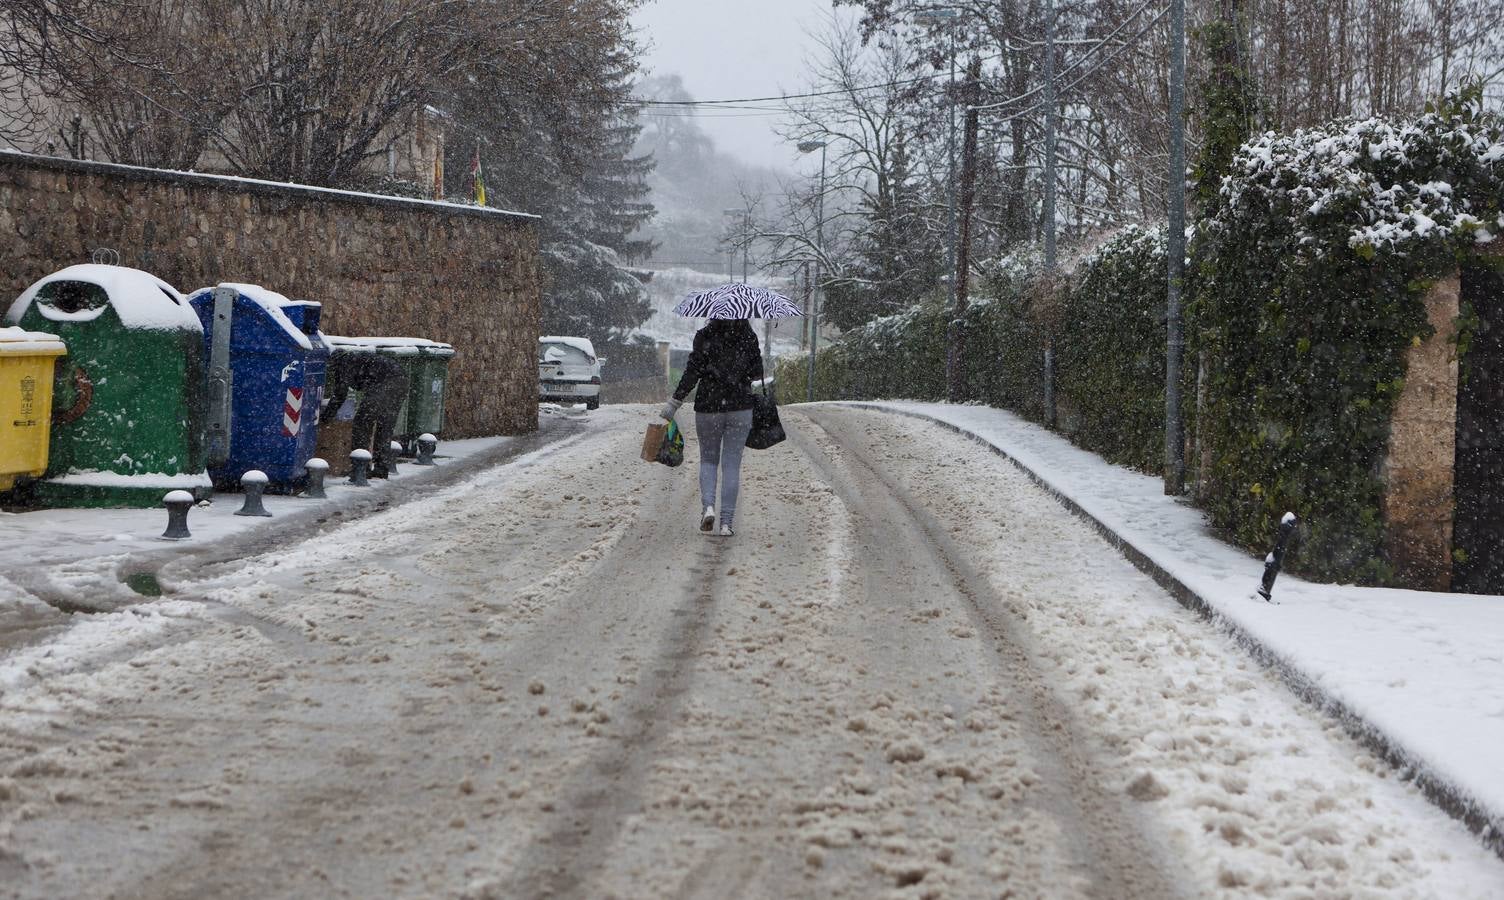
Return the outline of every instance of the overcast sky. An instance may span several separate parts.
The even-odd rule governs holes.
[[[725,99],[766,96],[798,91],[806,86],[804,61],[811,45],[805,30],[821,31],[831,9],[830,0],[651,0],[633,17],[645,48],[645,66],[652,75],[680,74],[694,99]],[[698,119],[720,149],[750,162],[789,170],[797,154],[772,131],[777,119],[760,117],[732,117],[732,113],[705,112]]]

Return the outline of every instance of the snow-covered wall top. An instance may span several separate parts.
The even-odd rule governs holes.
[[[22,153],[0,147],[0,162],[9,160],[66,171],[92,172],[120,177],[199,185],[239,191],[318,198],[326,202],[344,201],[401,207],[438,208],[449,214],[484,216],[537,220],[542,217],[533,214],[444,201],[426,200],[232,176],[141,167],[118,164],[76,160]]]

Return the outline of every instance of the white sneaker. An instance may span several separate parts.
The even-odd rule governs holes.
[[[715,523],[715,512],[713,507],[707,506],[704,510],[700,524],[700,531],[708,533],[713,532]]]
[[[732,527],[728,524],[722,524],[719,534],[723,537],[732,537],[734,534]]]

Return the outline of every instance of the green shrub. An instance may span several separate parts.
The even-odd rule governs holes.
[[[1166,233],[1163,227],[1151,230],[1131,225],[1097,248],[1081,262],[1063,300],[1055,342],[1057,404],[1061,410],[1060,425],[1074,442],[1114,463],[1158,473],[1164,460]]]

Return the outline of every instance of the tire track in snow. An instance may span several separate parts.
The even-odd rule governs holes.
[[[1085,753],[1073,730],[1075,723],[1031,661],[1028,638],[990,601],[985,579],[965,562],[966,556],[952,541],[945,527],[894,484],[882,464],[866,447],[870,437],[861,433],[866,422],[842,412],[803,410],[804,417],[829,439],[816,442],[797,430],[793,440],[849,505],[863,510],[862,526],[873,546],[906,546],[919,565],[933,573],[937,605],[959,601],[972,625],[989,639],[983,641],[1008,688],[1009,710],[1026,723],[1025,741],[1032,745],[1034,764],[1044,777],[1044,793],[1049,813],[1069,825],[1060,833],[1069,842],[1071,862],[1089,877],[1088,896],[1162,898],[1176,895],[1156,848],[1142,837],[1141,824],[1123,802],[1122,793],[1101,782],[1099,766]],[[881,563],[867,571],[865,593],[870,603],[880,601],[890,575]],[[891,660],[895,668],[926,662],[899,655]],[[969,629],[953,629],[953,635],[964,638]]]
[[[611,639],[622,649],[633,650],[632,637],[647,631],[658,636],[646,662],[646,673],[612,706],[613,733],[583,760],[572,763],[568,776],[550,787],[556,822],[515,852],[521,863],[503,877],[483,879],[470,887],[467,897],[574,896],[591,877],[627,820],[641,807],[641,789],[663,737],[671,730],[682,699],[692,691],[695,664],[718,606],[727,543],[714,537],[688,536],[685,510],[696,507],[689,499],[694,490],[683,472],[663,473],[648,470],[670,479],[669,489],[654,492],[648,509],[634,519],[632,532],[586,577],[561,585],[528,635],[518,635],[519,650],[507,661],[514,671],[540,670],[558,657],[557,641],[562,633],[590,633]],[[686,541],[698,541],[692,565],[673,570],[647,563]],[[599,644],[592,649],[597,658],[605,657]]]

